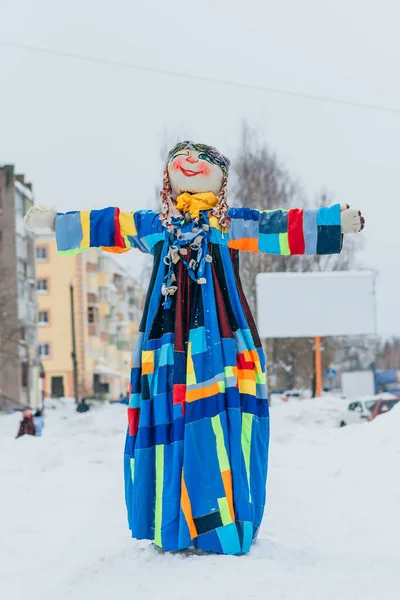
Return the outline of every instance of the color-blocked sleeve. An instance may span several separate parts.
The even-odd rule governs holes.
[[[145,253],[151,253],[156,243],[164,238],[164,232],[158,213],[148,210],[143,210],[132,212],[121,212],[119,208],[110,207],[105,209],[86,211],[76,211],[63,214],[57,214],[55,226],[58,251],[62,254],[74,254],[93,247],[114,253],[123,253],[133,248],[137,248]]]
[[[315,255],[340,253],[342,244],[340,204],[329,207],[324,207],[316,210],[300,209],[294,209],[286,210],[282,209],[261,211],[247,208],[231,208],[228,213],[231,223],[228,232],[228,246],[233,249],[280,255]]]

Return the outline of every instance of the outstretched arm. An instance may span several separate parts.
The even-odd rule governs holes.
[[[25,218],[25,223],[28,228],[35,231],[43,227],[47,227],[54,231],[56,235],[58,251],[62,254],[73,254],[94,247],[113,253],[123,253],[134,247],[145,253],[150,253],[156,243],[164,238],[164,233],[158,213],[148,210],[143,210],[132,212],[121,212],[119,208],[113,207],[99,210],[83,211],[76,211],[65,213],[57,213],[55,208],[39,206],[29,210]]]
[[[229,239],[228,244],[230,248],[247,251],[281,255],[316,255],[340,253],[342,246],[342,233],[359,232],[363,227],[364,221],[359,211],[349,209],[348,205],[337,205],[328,208],[324,207],[316,210],[300,209],[262,211],[246,208],[231,208],[228,213],[232,221],[228,231]]]

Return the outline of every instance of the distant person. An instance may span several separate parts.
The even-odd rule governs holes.
[[[21,421],[18,433],[16,439],[24,435],[30,435],[35,436],[35,427],[32,414],[28,408],[23,411],[23,417]]]
[[[37,437],[41,437],[44,425],[44,421],[43,412],[42,410],[38,409],[35,414],[34,417],[35,434]]]
[[[76,411],[80,413],[84,413],[88,411],[90,409],[90,405],[88,404],[87,403],[85,399],[81,399],[83,400],[78,404]]]

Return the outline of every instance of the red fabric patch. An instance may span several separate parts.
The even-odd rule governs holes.
[[[173,387],[173,404],[181,404],[182,408],[182,412],[184,416],[185,414],[185,410],[186,406],[185,403],[186,389],[186,385],[184,384],[175,384]]]
[[[244,354],[237,354],[237,365],[238,369],[243,370],[254,370],[254,363],[249,361],[245,361]]]
[[[288,211],[288,239],[289,247],[291,254],[303,255],[305,252],[305,245],[303,227],[303,209],[292,209]]]
[[[119,218],[120,213],[120,209],[119,208],[115,208],[114,218],[114,222],[115,234],[114,233],[115,246],[118,248],[125,248],[125,241],[123,237],[121,236]]]
[[[129,434],[132,436],[136,435],[139,427],[140,409],[138,408],[128,408],[128,416],[129,430]]]

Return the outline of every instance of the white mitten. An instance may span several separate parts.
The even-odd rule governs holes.
[[[54,206],[42,205],[37,205],[30,208],[24,217],[24,223],[26,228],[31,231],[36,232],[39,230],[50,229],[53,233],[55,230],[55,219],[57,214],[57,210]]]
[[[360,211],[355,209],[350,209],[349,204],[341,204],[341,231],[343,234],[354,233],[358,233],[364,228],[365,224],[365,220]]]

